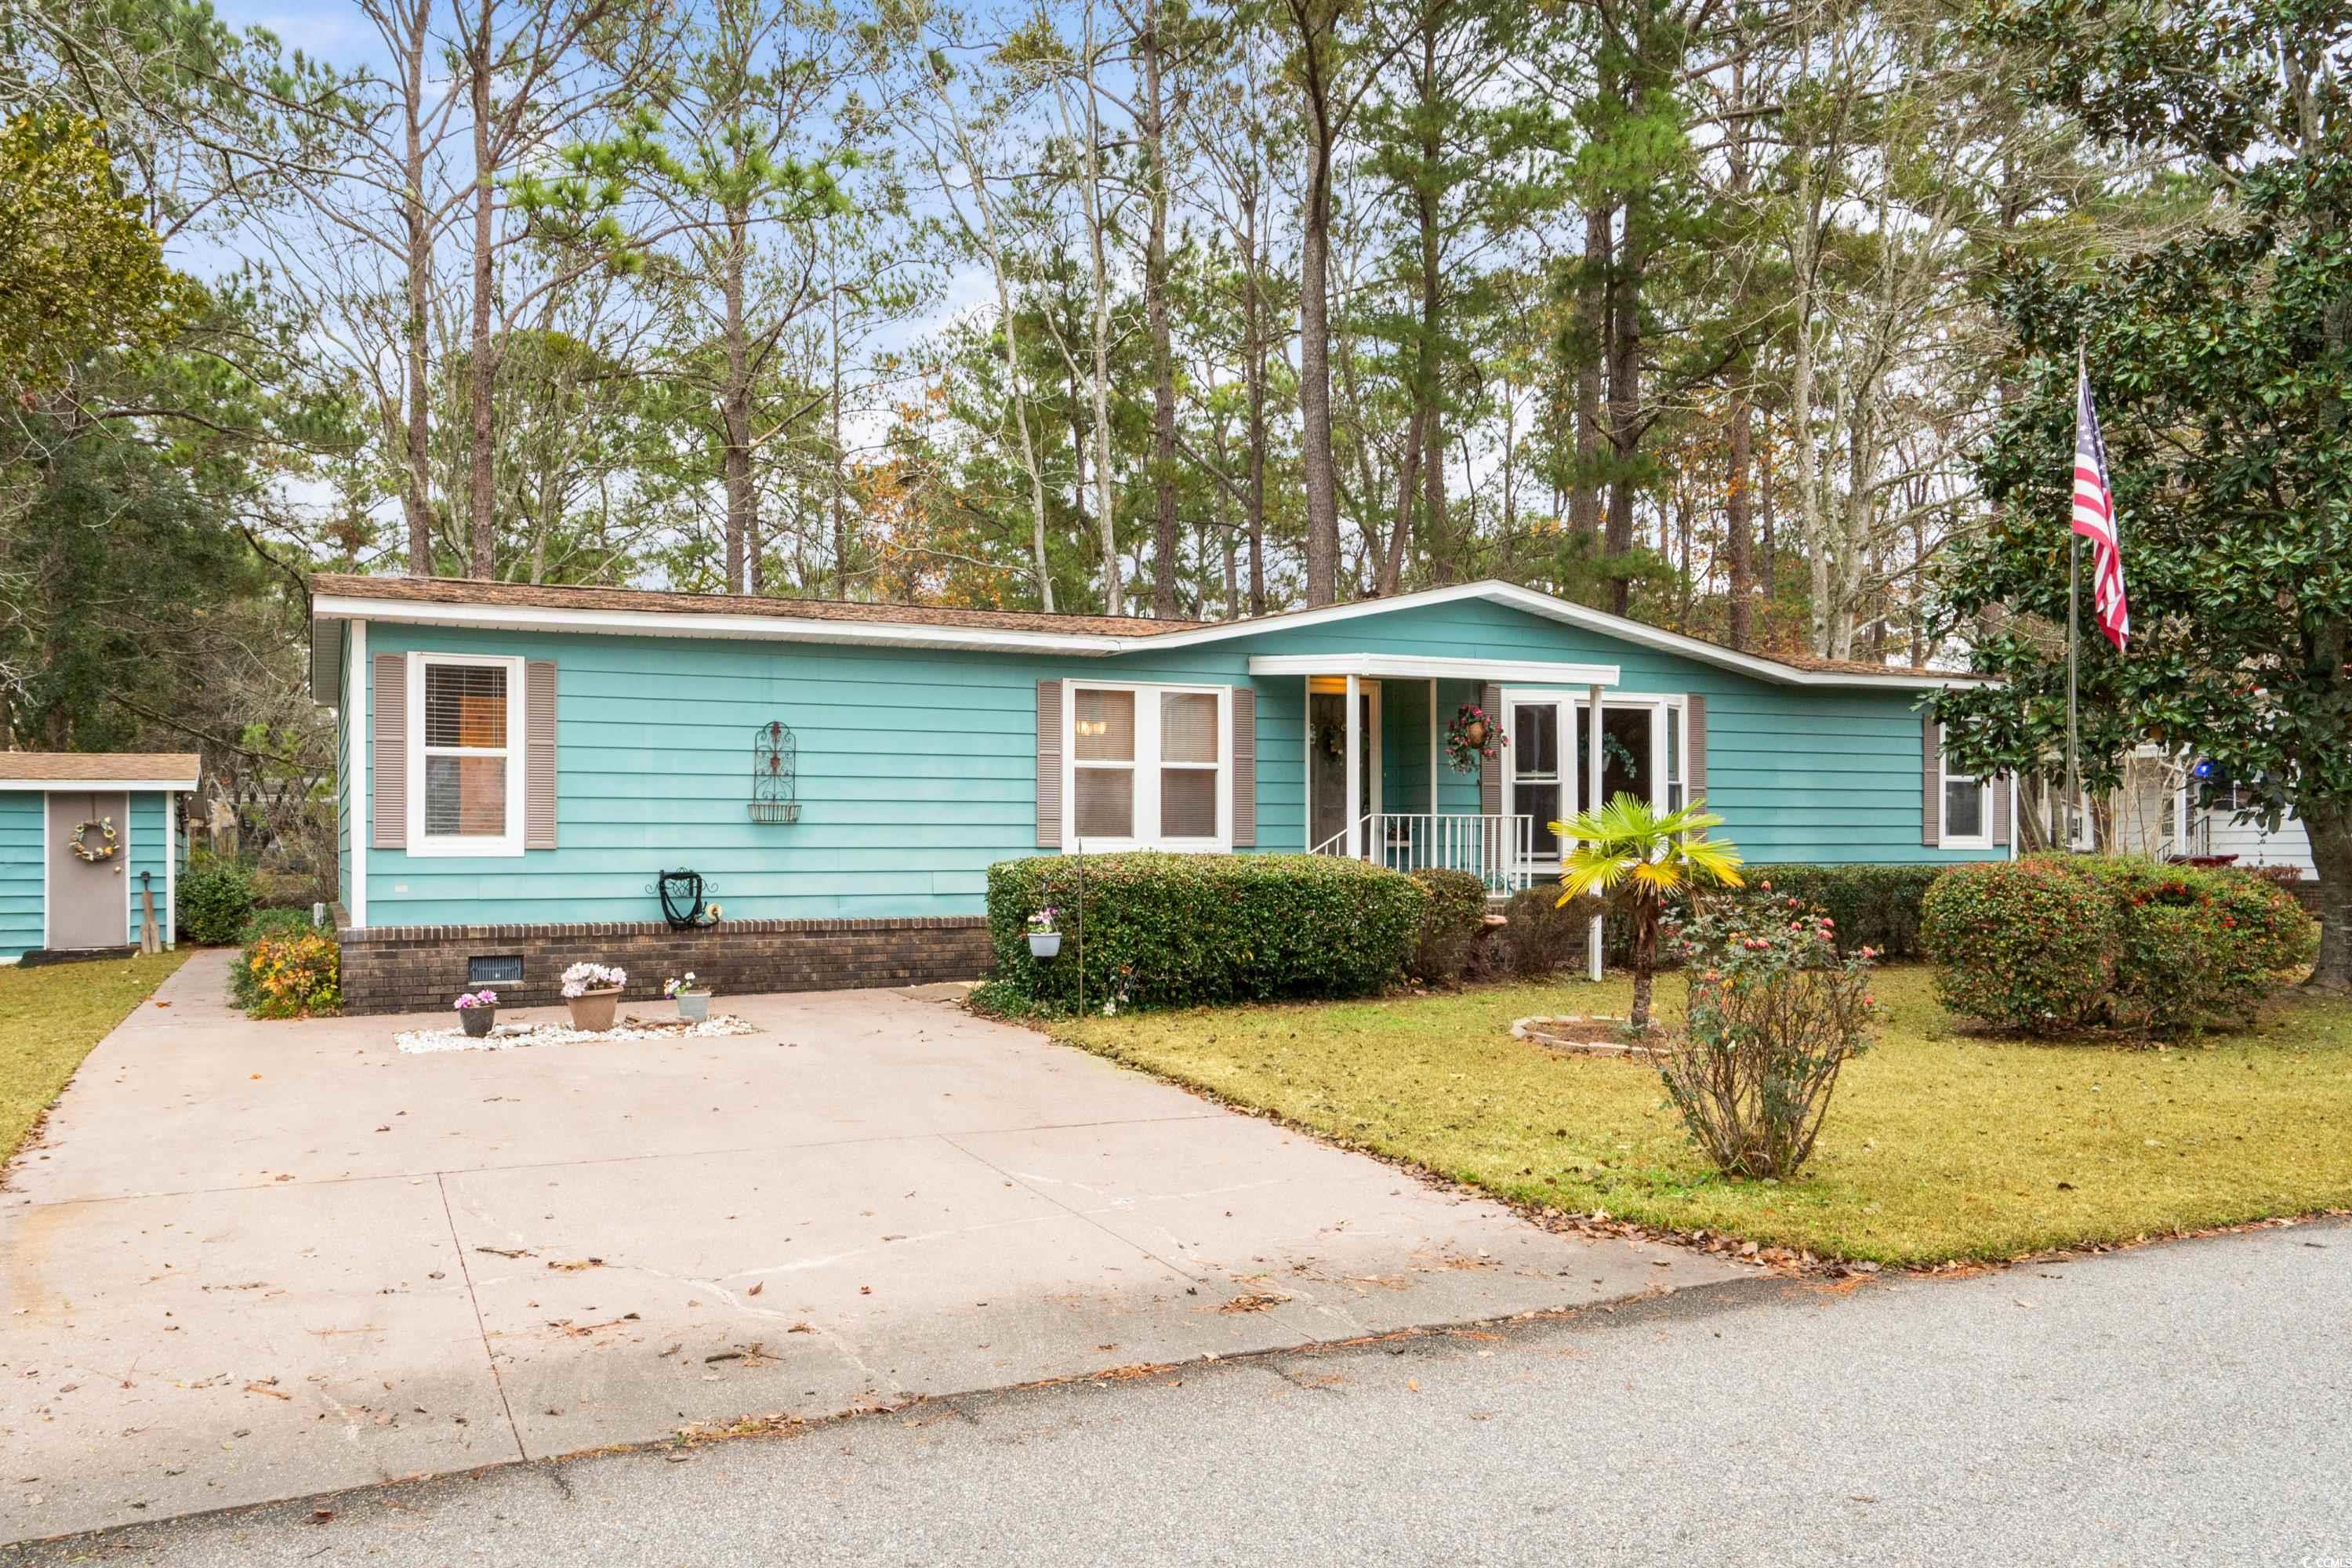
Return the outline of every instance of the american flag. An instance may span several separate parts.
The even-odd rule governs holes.
[[[2072,531],[2091,541],[2093,551],[2094,606],[2100,629],[2120,652],[2126,647],[2130,635],[2130,620],[2114,502],[2105,455],[2085,363],[2078,360],[2078,415],[2074,462]]]

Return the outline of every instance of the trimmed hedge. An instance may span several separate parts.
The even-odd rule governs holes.
[[[1412,973],[1426,984],[1448,985],[1460,982],[1467,967],[1473,945],[1483,930],[1489,895],[1484,879],[1475,874],[1432,867],[1410,873],[1429,895],[1412,965]]]
[[[2233,869],[2182,868],[2138,858],[2034,857],[2084,877],[2106,893],[2115,905],[2119,946],[2115,990],[2105,1007],[2110,1023],[2168,1034],[2197,1027],[2212,1016],[2242,1016],[2257,1005],[2279,972],[2309,963],[2317,939],[2316,928],[2290,891],[2270,880]]]
[[[1936,990],[1947,1009],[2006,1027],[2039,1034],[2059,1033],[2077,1026],[2113,988],[2119,942],[2113,902],[2089,880],[2037,859],[1954,867],[1937,879],[1924,901],[1925,938],[1937,960]]]
[[[204,857],[196,858],[178,879],[176,890],[176,917],[181,935],[200,945],[222,945],[240,942],[256,906],[257,890],[254,872],[237,861]]]
[[[2271,881],[2241,872],[2175,866],[2136,858],[2042,854],[2011,864],[1956,868],[1940,879],[1927,900],[1927,936],[1937,961],[1937,991],[1948,1008],[2000,1026],[2046,1035],[2100,1022],[2130,1030],[2170,1035],[2250,1013],[2280,974],[2311,961],[2317,929],[2291,893]]]
[[[1538,884],[1515,893],[1505,907],[1507,924],[1501,935],[1505,961],[1511,974],[1522,980],[1543,980],[1572,962],[1582,959],[1591,917],[1601,910],[1598,900],[1589,897],[1572,900],[1566,908],[1558,906],[1559,888],[1557,882]]]
[[[1034,1003],[1065,1007],[1076,1005],[1081,958],[1087,1006],[1175,1005],[1294,997],[1335,997],[1372,994],[1398,981],[1415,954],[1431,894],[1403,873],[1338,857],[1297,854],[1191,855],[1136,852],[1087,857],[1045,856],[997,863],[988,872],[988,907],[998,982]],[[1064,939],[1060,956],[1041,962],[1029,953],[1026,922],[1032,912],[1055,909]]]
[[[1762,863],[1740,868],[1746,888],[1793,897],[1827,915],[1832,921],[1839,948],[1849,952],[1868,945],[1879,958],[1898,961],[1925,957],[1927,951],[1921,936],[1924,898],[1947,866],[1933,864],[1850,864]],[[1604,928],[1605,952],[1612,965],[1622,966],[1631,962],[1632,925],[1627,916],[1611,915]],[[1669,900],[1668,917],[1679,923],[1688,922],[1688,900],[1679,893]]]

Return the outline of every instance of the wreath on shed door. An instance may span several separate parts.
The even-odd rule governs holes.
[[[68,836],[68,846],[83,862],[96,864],[110,859],[117,853],[119,847],[117,833],[109,816],[93,820],[86,820],[77,825]],[[101,842],[94,846],[89,842],[89,835],[94,830],[102,835]]]

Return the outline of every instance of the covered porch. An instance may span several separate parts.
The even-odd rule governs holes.
[[[1581,663],[1425,657],[1368,653],[1255,656],[1250,673],[1261,680],[1293,677],[1304,682],[1306,844],[1311,852],[1366,859],[1406,872],[1438,867],[1475,874],[1499,898],[1558,874],[1561,846],[1548,826],[1650,771],[1665,773],[1665,759],[1647,756],[1663,744],[1679,753],[1680,726],[1650,722],[1643,708],[1636,734],[1622,703],[1609,696],[1621,679],[1617,666]],[[1455,769],[1446,752],[1446,729],[1465,703],[1482,708],[1514,741],[1469,773]]]

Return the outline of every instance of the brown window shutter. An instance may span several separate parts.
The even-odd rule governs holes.
[[[530,660],[525,668],[526,795],[524,843],[527,850],[557,848],[557,665],[551,660]]]
[[[1482,759],[1480,769],[1480,814],[1490,816],[1498,816],[1503,812],[1502,770],[1505,764],[1500,752],[1493,760]],[[1507,732],[1501,710],[1502,697],[1500,685],[1487,684],[1481,689],[1480,705],[1486,714],[1491,726]]]
[[[2005,847],[2010,844],[2011,836],[2011,793],[2008,776],[1996,774],[1990,782],[1993,801],[1991,841],[1995,847]]]
[[[1923,713],[1923,822],[1922,845],[1928,847],[1941,847],[1941,778],[1940,773],[1941,730],[1930,708]]]
[[[1704,800],[1707,788],[1706,762],[1706,700],[1702,694],[1691,694],[1685,698],[1685,730],[1684,764],[1685,784],[1684,797],[1686,803]]]
[[[1062,777],[1063,773],[1062,681],[1056,679],[1037,681],[1036,748],[1036,844],[1042,847],[1058,847],[1062,841]]]
[[[1255,847],[1257,840],[1256,759],[1256,695],[1253,688],[1235,688],[1232,694],[1232,843],[1236,848]]]
[[[377,847],[404,847],[407,810],[406,656],[395,654],[379,654],[373,658],[371,846]]]

